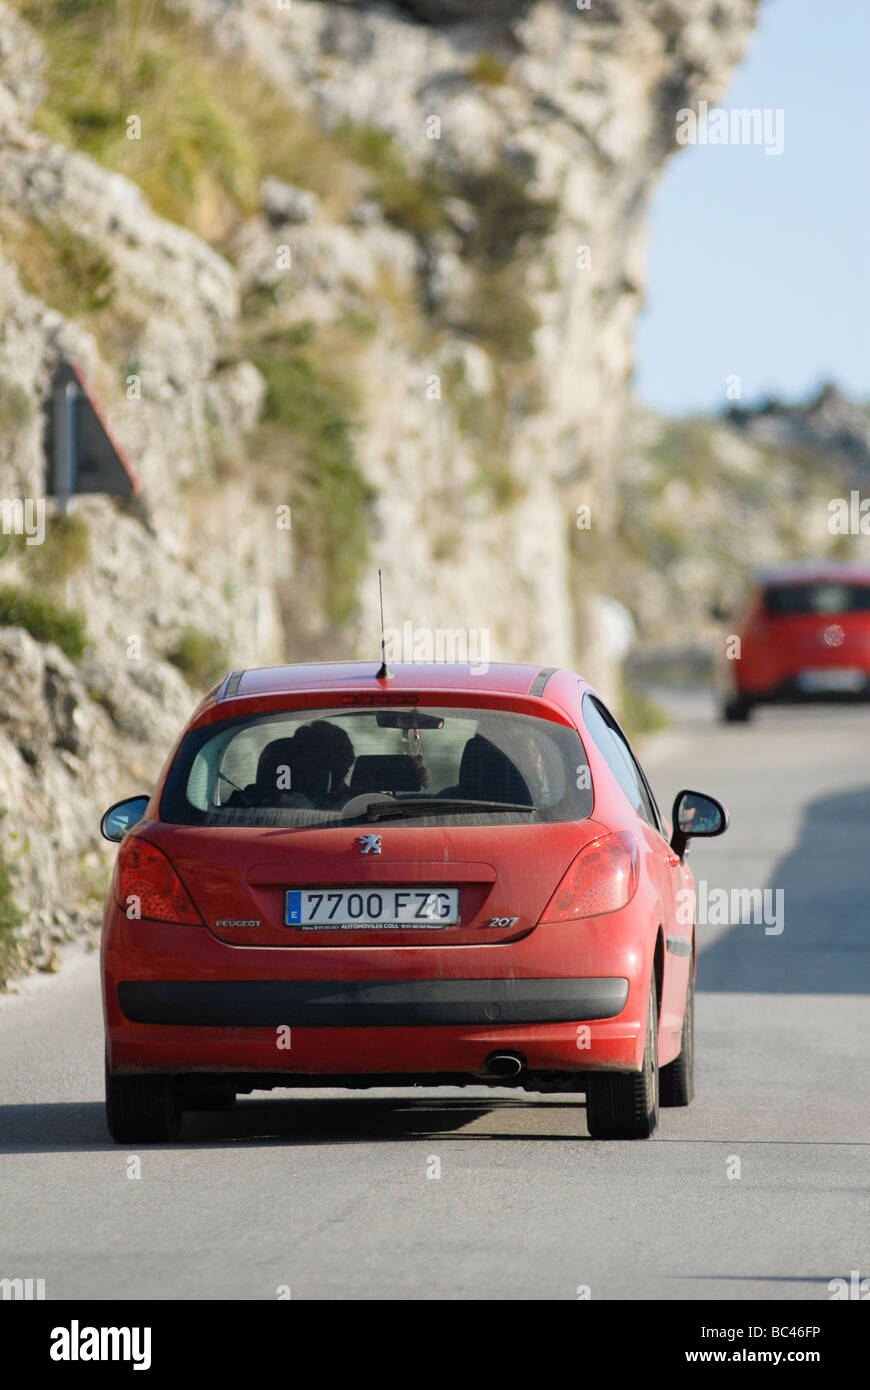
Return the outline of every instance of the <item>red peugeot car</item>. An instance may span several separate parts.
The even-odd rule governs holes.
[[[747,606],[731,634],[739,639],[739,649],[719,661],[718,674],[722,699],[722,718],[727,722],[746,721],[757,704],[814,700],[870,700],[870,567],[851,564],[818,563],[777,567],[757,572]]]
[[[525,665],[401,665],[386,677],[362,662],[234,671],[201,702],[170,756],[153,794],[119,802],[102,819],[103,834],[121,842],[105,914],[102,946],[108,1128],[119,1143],[167,1141],[178,1134],[183,1108],[228,1107],[238,1093],[284,1086],[512,1085],[531,1090],[585,1093],[588,1129],[595,1138],[646,1138],[654,1131],[661,1105],[687,1105],[693,1091],[694,891],[684,854],[690,835],[719,835],[728,823],[722,804],[698,792],[678,794],[672,834],[622,731],[595,692],[572,672]]]

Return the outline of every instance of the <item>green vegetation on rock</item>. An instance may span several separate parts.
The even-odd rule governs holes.
[[[28,425],[32,420],[34,412],[31,397],[21,384],[4,376],[0,378],[0,435],[5,436]]]
[[[97,313],[106,308],[114,298],[113,269],[109,259],[85,237],[59,225],[48,228],[35,219],[0,209],[0,233],[6,253],[14,259],[24,288],[67,317],[75,318]]]
[[[517,259],[532,254],[540,240],[551,232],[559,208],[554,200],[538,198],[528,192],[525,181],[513,167],[505,162],[497,162],[483,169],[470,168],[461,172],[456,181],[456,193],[470,203],[475,212],[475,227],[466,236],[465,254],[483,268],[494,271],[516,264]]]
[[[53,642],[73,661],[79,660],[84,654],[87,644],[87,632],[84,617],[76,611],[63,608],[48,598],[20,586],[7,583],[0,585],[0,626],[22,627],[36,640],[43,643]]]
[[[331,621],[340,625],[350,617],[355,607],[357,582],[368,558],[366,510],[374,495],[357,466],[352,439],[347,384],[329,376],[318,364],[314,350],[314,330],[305,324],[292,331],[271,330],[249,345],[250,356],[268,382],[261,436],[276,467],[280,466],[277,452],[284,446],[283,468],[292,493],[293,529],[302,555],[312,562],[323,585],[326,610]]]
[[[193,626],[185,626],[179,633],[175,642],[167,653],[167,657],[194,686],[201,688],[210,686],[229,670],[229,660],[225,645],[212,635]]]
[[[35,124],[52,138],[78,149],[139,183],[157,212],[218,243],[241,218],[257,209],[260,179],[267,173],[302,184],[332,201],[343,196],[346,161],[339,144],[291,106],[250,64],[217,51],[207,31],[156,0],[94,0],[23,0],[19,7],[38,31],[48,56],[44,100]],[[139,138],[129,120],[140,121]]]
[[[509,73],[509,66],[505,60],[497,54],[488,50],[482,50],[476,56],[470,68],[469,75],[472,81],[485,86],[496,86],[503,85],[507,80]]]
[[[79,512],[71,512],[64,515],[57,515],[46,519],[44,539],[40,545],[29,545],[24,536],[12,535],[0,538],[0,543],[6,542],[7,553],[16,553],[24,563],[27,579],[45,588],[61,585],[89,562],[91,555],[91,542],[90,529],[86,520]],[[5,553],[0,545],[0,554]]]
[[[350,158],[371,170],[376,178],[374,193],[387,220],[396,226],[424,237],[430,236],[447,224],[442,201],[448,189],[444,178],[432,162],[419,174],[409,172],[396,142],[390,134],[371,125],[355,125],[349,122],[342,125],[337,133],[339,141]]]

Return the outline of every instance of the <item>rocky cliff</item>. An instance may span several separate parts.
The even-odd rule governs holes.
[[[576,662],[611,690],[615,655],[594,572],[576,583],[577,507],[588,507],[599,540],[618,524],[613,479],[623,457],[633,321],[643,295],[644,212],[657,172],[674,148],[675,111],[721,92],[750,36],[755,0],[597,0],[586,10],[567,0],[375,3],[178,0],[110,6],[28,0],[0,6],[0,499],[39,499],[46,493],[41,414],[55,364],[76,359],[143,482],[137,499],[80,498],[69,517],[49,516],[43,544],[0,534],[0,956],[51,963],[54,944],[96,921],[107,859],[94,835],[99,812],[113,797],[148,786],[197,691],[227,665],[377,652],[375,566],[383,566],[388,624],[488,633],[490,658]]]

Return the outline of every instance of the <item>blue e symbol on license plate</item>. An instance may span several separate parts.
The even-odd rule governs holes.
[[[286,904],[285,925],[293,925],[301,923],[302,913],[302,895],[300,891],[288,891],[286,895]]]

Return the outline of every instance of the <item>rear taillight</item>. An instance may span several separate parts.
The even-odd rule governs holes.
[[[152,844],[134,836],[127,836],[121,844],[116,861],[113,889],[117,901],[131,919],[140,918],[181,924],[202,925],[202,921],[182,882],[168,858]]]
[[[628,832],[615,832],[595,839],[582,849],[572,862],[542,916],[542,922],[556,922],[607,914],[626,906],[636,891],[639,874],[639,852],[637,843]]]

